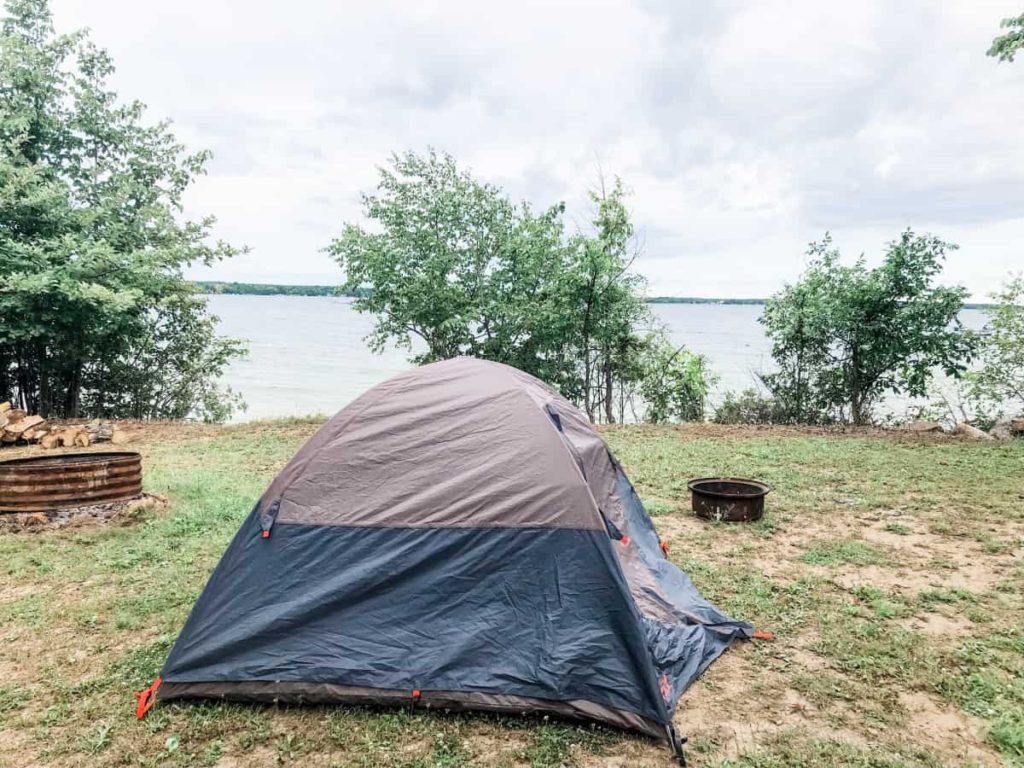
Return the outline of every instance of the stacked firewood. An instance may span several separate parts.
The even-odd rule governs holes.
[[[130,438],[128,433],[118,430],[112,422],[97,419],[81,424],[50,424],[41,416],[28,414],[23,410],[13,407],[10,402],[2,402],[0,406],[0,445],[9,445],[21,443],[35,443],[46,449],[62,447],[87,447],[93,443],[110,441],[116,444],[128,442]]]

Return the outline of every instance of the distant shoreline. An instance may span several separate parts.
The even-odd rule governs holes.
[[[202,293],[214,295],[292,296],[323,297],[341,297],[356,298],[366,295],[368,290],[341,292],[337,286],[323,285],[298,285],[251,283],[216,281],[191,281]],[[766,298],[729,298],[670,296],[653,296],[645,299],[647,304],[704,304],[727,305],[765,305]],[[964,309],[984,309],[992,305],[981,303],[964,303]]]
[[[337,286],[321,285],[297,285],[250,283],[215,281],[192,281],[202,293],[216,295],[247,295],[270,296],[274,295],[328,297],[334,296],[355,298],[365,295],[364,291],[341,292]],[[696,304],[715,304],[760,305],[766,303],[764,298],[716,298],[694,297],[654,296],[646,299],[646,303],[655,304],[675,303]]]

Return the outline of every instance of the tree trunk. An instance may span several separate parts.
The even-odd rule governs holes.
[[[18,392],[17,399],[22,409],[28,412],[37,412],[36,403],[32,402],[32,395],[30,388],[25,361],[20,348],[17,356],[18,372],[17,376],[18,382]]]
[[[592,396],[593,384],[593,368],[590,355],[591,316],[592,315],[597,277],[596,269],[591,274],[587,289],[585,308],[581,332],[581,348],[584,353],[584,374],[583,401],[588,418],[592,423],[594,420],[594,400]]]
[[[74,419],[80,417],[80,400],[82,380],[83,361],[80,359],[75,362],[73,369],[71,380],[69,384],[68,401],[68,417]]]
[[[604,365],[604,405],[606,422],[610,424],[615,423],[613,388],[613,372],[611,362],[606,358]]]
[[[856,340],[853,341],[849,368],[851,419],[855,426],[863,426],[865,422],[864,403],[864,392],[862,386],[862,379],[860,374],[858,350]]]
[[[38,413],[45,418],[49,418],[52,414],[52,398],[50,384],[50,380],[49,363],[46,348],[44,342],[37,345],[38,368],[39,374],[39,392]]]

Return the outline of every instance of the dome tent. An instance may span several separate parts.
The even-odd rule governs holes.
[[[542,712],[597,721],[664,739],[681,755],[671,718],[680,694],[735,639],[752,637],[751,625],[729,618],[701,597],[687,576],[666,558],[651,520],[618,462],[584,416],[546,384],[516,369],[492,362],[460,358],[415,368],[374,387],[337,414],[305,444],[264,493],[229,546],[194,607],[154,685],[139,697],[140,718],[157,699],[216,698],[249,701],[386,704],[509,712]]]

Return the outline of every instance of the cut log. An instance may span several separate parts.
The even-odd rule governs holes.
[[[14,422],[24,418],[28,415],[27,412],[21,409],[12,408],[6,411],[6,415],[9,421],[10,422]]]
[[[51,432],[40,439],[40,446],[45,449],[52,449],[61,445],[61,437],[59,433],[53,433]]]
[[[993,437],[999,440],[1011,440],[1014,436],[1010,428],[1012,420],[1010,419],[1004,418],[995,422],[989,433]]]
[[[4,429],[5,433],[13,434],[17,437],[22,437],[27,430],[32,429],[44,423],[45,420],[39,414],[22,418],[12,423],[9,422]]]
[[[110,440],[113,445],[123,445],[134,441],[136,437],[134,433],[125,430],[115,429],[112,434]]]
[[[47,432],[45,425],[38,425],[35,427],[30,428],[24,431],[21,436],[23,440],[30,442],[36,441],[47,433]]]
[[[115,430],[114,425],[107,421],[102,421],[97,419],[88,423],[85,428],[94,442],[100,442],[110,440]]]
[[[5,401],[0,404],[0,413],[9,411],[12,409],[12,405],[9,401]]]
[[[975,440],[994,440],[996,438],[980,429],[964,422],[958,422],[953,430],[953,434]]]
[[[69,428],[62,431],[59,436],[60,437],[61,445],[65,447],[74,447],[76,444],[76,439],[80,432],[80,428]]]
[[[86,430],[81,430],[76,435],[74,445],[80,447],[88,447],[91,443],[91,439],[89,434]]]
[[[903,428],[908,431],[920,433],[936,433],[943,432],[943,427],[939,422],[933,421],[917,420],[904,425]]]
[[[5,427],[9,420],[4,412],[0,412],[0,432]]]

